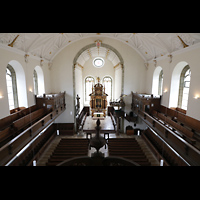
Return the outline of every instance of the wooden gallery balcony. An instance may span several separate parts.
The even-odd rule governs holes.
[[[60,114],[64,112],[66,104],[65,101],[65,92],[61,93],[55,94],[45,94],[40,97],[36,97],[36,105],[30,107],[20,111],[10,115],[0,120],[0,166],[9,165],[18,165],[24,156],[29,153],[28,150],[33,150],[29,148],[41,142],[42,138],[47,141],[51,135],[48,132],[48,137],[45,137],[46,131],[54,122],[54,121]],[[1,124],[6,124],[6,128],[5,125],[1,126]]]
[[[155,97],[152,95],[132,93],[132,109],[146,124],[149,128],[155,132],[159,137],[155,140],[161,140],[165,142],[173,150],[179,158],[181,158],[186,165],[199,166],[200,164],[200,121],[199,121],[188,116],[180,109],[168,108],[160,104],[160,99]],[[149,131],[148,130],[149,138],[153,132]],[[153,134],[152,137],[156,137]]]

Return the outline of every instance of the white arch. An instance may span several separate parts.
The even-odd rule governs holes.
[[[34,68],[37,73],[38,81],[38,95],[43,95],[45,93],[44,78],[44,74],[42,68],[39,66],[37,66]]]
[[[28,107],[27,94],[26,83],[26,79],[24,70],[22,66],[19,62],[15,60],[11,60],[8,64],[9,64],[14,68],[16,75],[17,88],[18,94],[18,99],[19,107]]]
[[[180,84],[180,75],[183,69],[187,64],[188,66],[188,63],[184,61],[182,61],[178,63],[175,67],[172,73],[171,83],[170,92],[169,107],[177,107],[178,103],[179,86]]]
[[[157,95],[158,95],[158,91],[159,81],[159,77],[161,70],[162,72],[162,67],[158,66],[158,68],[157,66],[155,70],[154,70],[152,82],[152,94]]]

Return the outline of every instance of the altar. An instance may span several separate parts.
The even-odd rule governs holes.
[[[98,120],[96,119],[104,120],[104,113],[102,112],[94,112],[93,115],[93,120]]]
[[[107,101],[107,96],[108,96],[105,92],[105,87],[103,87],[103,85],[99,83],[100,82],[100,78],[98,77],[98,83],[94,85],[94,88],[92,85],[92,93],[88,95],[91,97],[90,104],[92,115],[92,117],[98,118],[99,117],[104,118],[102,117],[106,117]]]

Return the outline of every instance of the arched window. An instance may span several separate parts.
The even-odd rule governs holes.
[[[108,94],[108,99],[107,97],[108,101],[112,100],[112,78],[108,76],[105,76],[103,79],[103,85],[105,88],[105,93]]]
[[[33,77],[34,87],[34,94],[37,95],[38,95],[38,76],[36,70],[34,69]]]
[[[162,95],[163,81],[163,70],[161,70],[159,76],[158,90],[158,95]]]
[[[152,94],[157,95],[162,95],[163,81],[163,71],[162,67],[158,66],[154,71],[153,75],[152,88]]]
[[[6,75],[7,89],[9,105],[9,109],[11,110],[15,108],[19,107],[18,102],[17,86],[16,81],[16,75],[15,71],[12,66],[8,64],[6,70]]]
[[[186,65],[183,69],[180,76],[179,94],[178,99],[178,107],[182,108],[183,109],[187,110],[188,99],[189,93],[190,83],[191,75],[191,71],[189,65]]]
[[[89,76],[85,78],[85,101],[90,101],[89,93],[90,95],[92,92],[92,86],[94,86],[95,81],[93,77]]]
[[[34,89],[34,93],[37,95],[43,95],[45,93],[44,78],[44,74],[42,68],[40,66],[36,66],[34,69],[33,75]]]

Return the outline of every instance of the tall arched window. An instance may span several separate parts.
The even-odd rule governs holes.
[[[38,76],[36,70],[34,69],[33,77],[34,87],[34,94],[37,95],[38,95]]]
[[[11,110],[15,108],[19,107],[18,102],[17,86],[16,81],[16,75],[15,71],[12,66],[8,64],[6,70],[6,75],[7,89],[9,105],[9,109]]]
[[[85,101],[90,101],[89,93],[90,95],[92,92],[92,86],[94,86],[95,81],[93,77],[89,76],[85,78]]]
[[[152,89],[152,94],[155,95],[162,95],[163,81],[163,70],[161,66],[157,66],[159,67],[156,67],[153,74]]]
[[[158,95],[162,95],[163,81],[163,70],[161,70],[159,76],[158,90]]]
[[[182,108],[183,109],[187,110],[188,99],[189,95],[190,82],[191,76],[191,71],[189,65],[186,65],[183,69],[180,76],[179,94],[178,101],[178,107]]]
[[[44,74],[42,68],[40,66],[36,66],[34,69],[33,76],[34,89],[34,93],[37,95],[43,95],[45,93],[44,78]]]
[[[112,100],[112,78],[108,76],[105,76],[103,79],[103,85],[105,88],[105,93],[108,94],[108,99],[107,97],[108,101]]]

